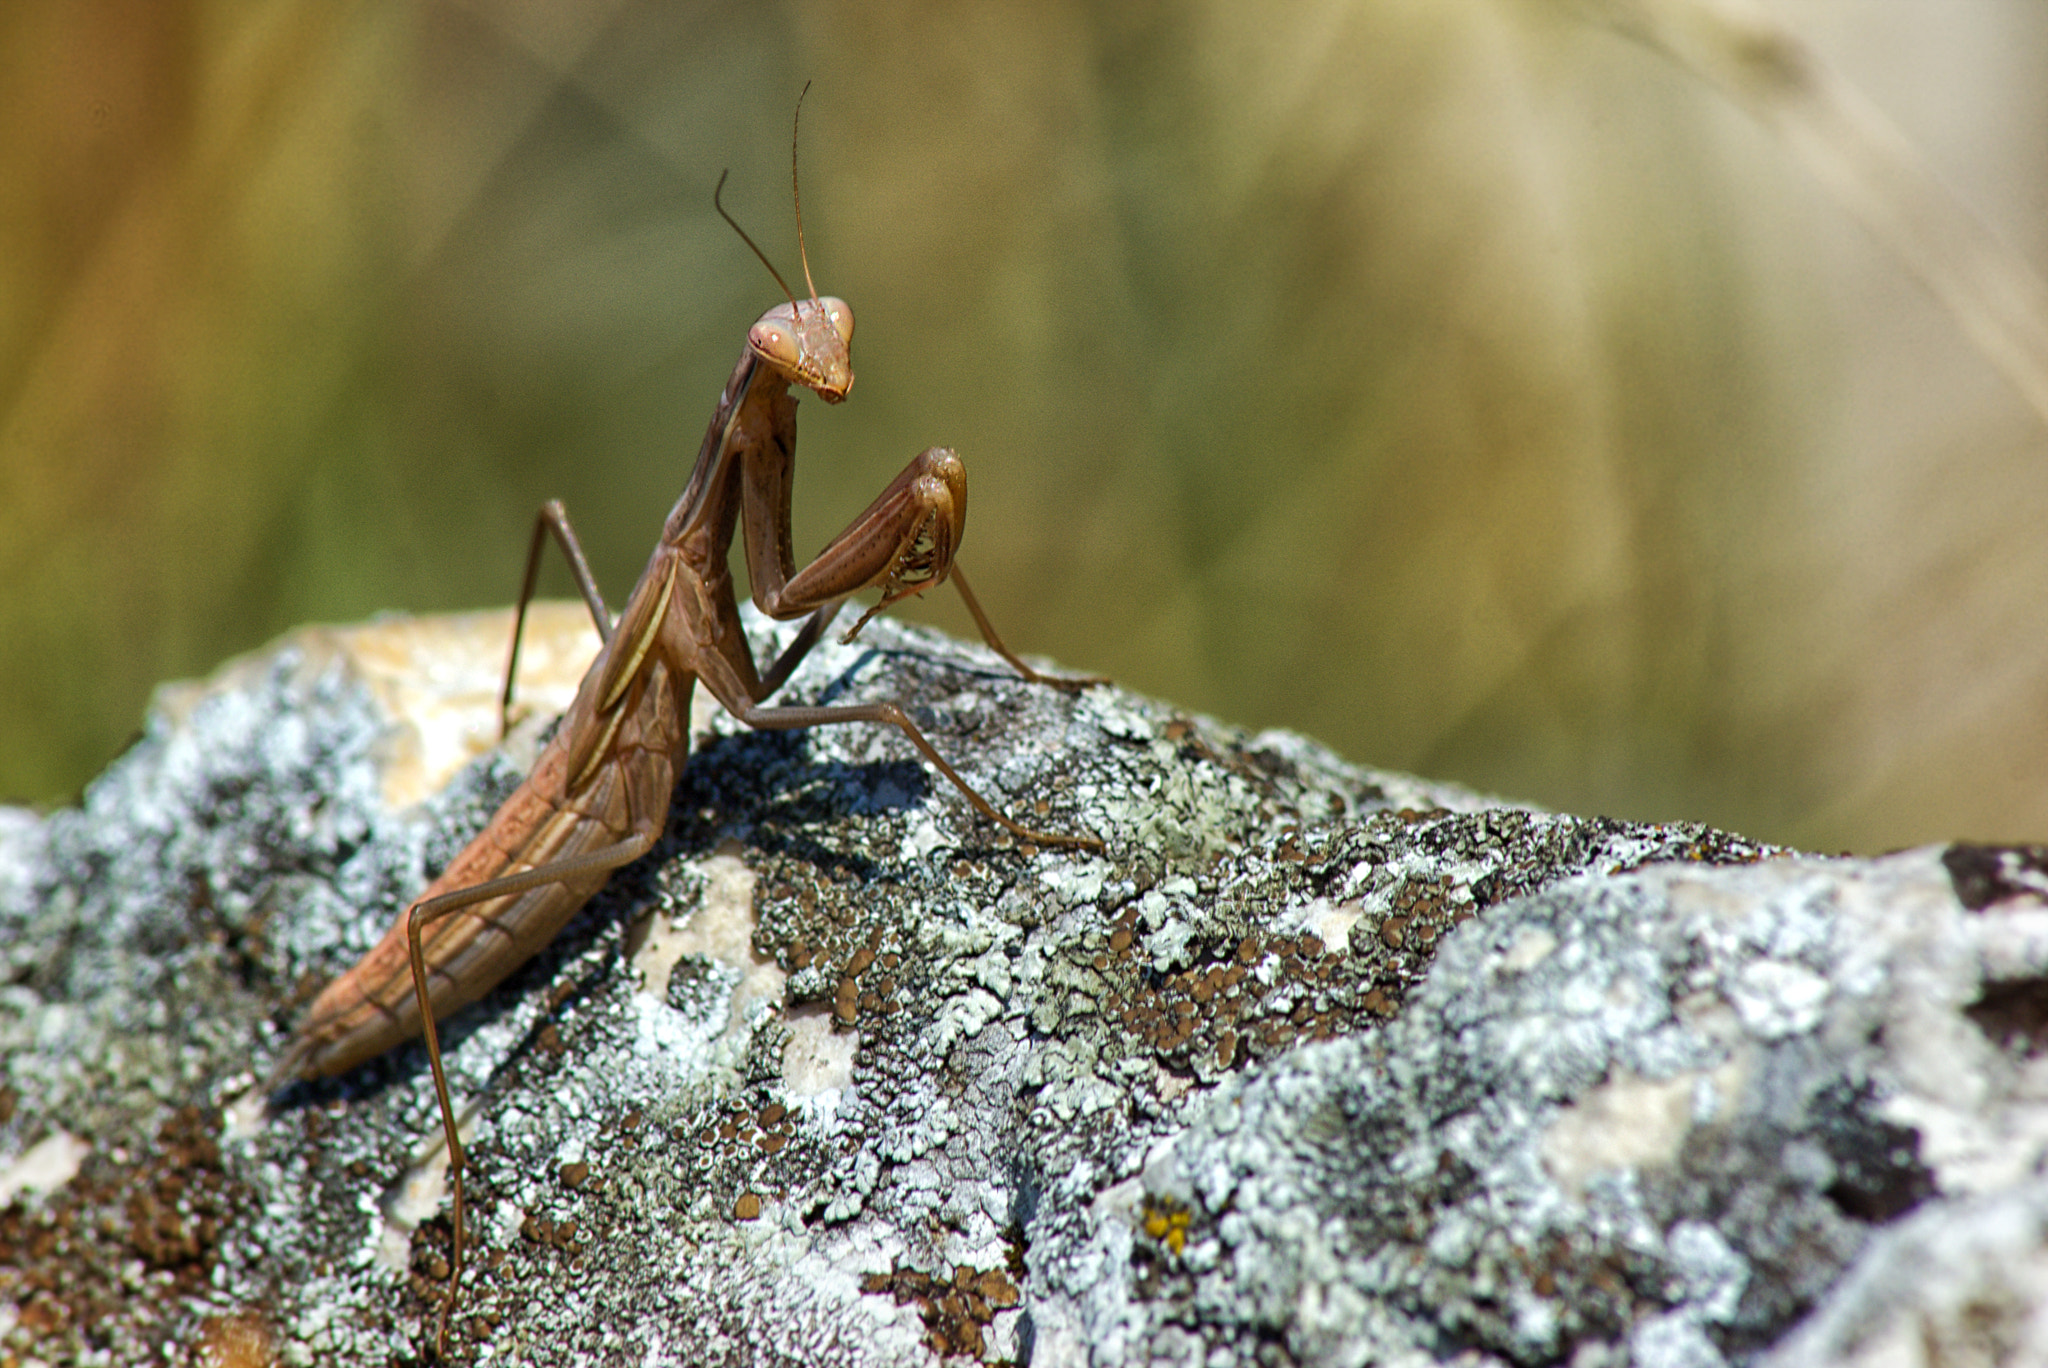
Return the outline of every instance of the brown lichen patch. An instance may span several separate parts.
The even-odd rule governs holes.
[[[1195,964],[1165,975],[1148,970],[1136,952],[1142,948],[1143,928],[1127,915],[1113,924],[1108,962],[1097,967],[1110,982],[1102,1006],[1128,1035],[1175,1068],[1209,1076],[1284,1049],[1303,1039],[1324,1039],[1351,1029],[1364,1017],[1390,1016],[1398,989],[1367,981],[1348,952],[1332,951],[1315,934],[1269,935],[1254,932],[1211,946]]]
[[[413,1292],[417,1299],[430,1303],[444,1296],[443,1290],[452,1272],[452,1221],[447,1217],[437,1216],[419,1224],[412,1232],[409,1248],[409,1267],[414,1281]],[[471,1252],[466,1244],[465,1256]]]
[[[781,1102],[737,1097],[724,1099],[672,1130],[673,1142],[697,1144],[710,1152],[702,1159],[703,1170],[718,1175],[717,1186],[732,1194],[727,1210],[734,1220],[757,1220],[763,1202],[787,1196],[787,1184],[776,1180],[776,1174],[788,1175],[775,1161],[798,1139],[802,1116]]]
[[[131,1183],[126,1204],[129,1244],[149,1267],[198,1277],[204,1274],[230,1211],[226,1195],[226,1178],[212,1125],[199,1108],[186,1106],[175,1113],[158,1132],[156,1152]]]
[[[915,1304],[926,1327],[926,1344],[939,1354],[980,1357],[984,1350],[984,1333],[998,1311],[1018,1306],[1022,1296],[1007,1267],[981,1270],[964,1264],[953,1267],[950,1277],[899,1267],[886,1274],[869,1274],[862,1279],[862,1291],[872,1294],[889,1293],[898,1304]]]
[[[243,1196],[224,1169],[211,1114],[190,1105],[171,1114],[138,1160],[126,1161],[96,1152],[87,1156],[73,1180],[35,1206],[18,1200],[0,1212],[0,1296],[16,1307],[15,1325],[0,1343],[0,1363],[19,1355],[49,1360],[108,1355],[124,1345],[182,1339],[194,1330],[183,1300],[209,1287],[218,1245]]]
[[[777,1152],[794,1137],[800,1118],[780,1102],[761,1103],[743,1098],[727,1098],[678,1131],[678,1138],[693,1137],[700,1144],[714,1150],[719,1159],[746,1158],[751,1151]]]
[[[1988,983],[1981,991],[1977,1001],[1964,1009],[1964,1014],[1996,1046],[2019,1057],[2032,1058],[2048,1051],[2048,982],[2041,979],[2024,979]]]
[[[194,1344],[193,1362],[199,1368],[268,1368],[279,1361],[275,1331],[261,1316],[245,1314],[209,1316],[202,1320]]]
[[[1580,868],[1604,833],[1517,812],[1459,813],[1418,810],[1377,813],[1351,828],[1304,825],[1283,827],[1268,844],[1155,880],[1172,886],[1164,905],[1136,878],[1103,920],[1060,949],[1065,965],[1054,979],[1070,994],[1066,1002],[1034,1019],[1041,1029],[1099,1014],[1113,1023],[1110,1052],[1148,1054],[1167,1072],[1202,1082],[1301,1044],[1372,1029],[1397,1015],[1450,932],[1497,902],[1545,887],[1561,867]],[[1668,840],[1630,850],[1630,859],[1693,849],[1692,832],[1675,829]],[[1752,859],[1756,848],[1743,845],[1707,849],[1705,858]]]
[[[2048,902],[2048,845],[1992,846],[1957,843],[1944,851],[1941,858],[1957,897],[1965,908],[1978,912],[2000,901],[2025,897]]]
[[[806,991],[793,984],[792,1003],[829,1002],[834,1029],[851,1031],[863,1018],[896,1013],[906,1006],[898,995],[898,972],[905,965],[907,954],[891,932],[868,922],[859,901],[859,881],[784,861],[760,898],[763,922],[755,940],[755,952],[775,960],[790,975],[805,974],[814,986]]]
[[[1475,897],[1471,891],[1458,885],[1447,874],[1431,877],[1409,876],[1396,885],[1390,910],[1381,927],[1381,936],[1390,948],[1427,950],[1441,934],[1475,913]]]
[[[1053,977],[1069,998],[1033,1018],[1041,1030],[1105,1016],[1112,1025],[1108,1053],[1148,1055],[1168,1073],[1201,1083],[1302,1043],[1368,1030],[1398,1015],[1449,933],[1492,905],[1548,887],[1562,871],[1584,869],[1611,848],[1633,865],[1666,858],[1745,863],[1761,857],[1765,848],[1689,827],[1625,829],[1616,824],[1577,823],[1508,810],[1467,813],[1419,809],[1376,812],[1351,827],[1287,826],[1263,846],[1125,885],[1101,922],[1086,928],[1058,950],[1064,963]]]
[[[531,1246],[553,1249],[571,1255],[581,1252],[583,1247],[577,1238],[579,1223],[574,1219],[555,1220],[544,1216],[530,1215],[522,1222],[520,1232],[523,1239]]]

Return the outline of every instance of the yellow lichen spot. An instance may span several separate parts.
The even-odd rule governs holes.
[[[1154,1197],[1147,1195],[1143,1208],[1143,1228],[1149,1237],[1165,1246],[1176,1257],[1184,1251],[1192,1216],[1190,1209],[1170,1197]]]

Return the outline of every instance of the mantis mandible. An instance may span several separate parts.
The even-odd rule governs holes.
[[[706,432],[693,472],[616,623],[610,616],[562,505],[550,500],[535,520],[500,712],[509,709],[526,609],[549,533],[560,543],[603,643],[571,705],[528,776],[480,833],[395,921],[376,945],[319,995],[271,1075],[269,1087],[341,1074],[423,1033],[453,1178],[453,1256],[436,1340],[442,1351],[461,1276],[465,1238],[462,1148],[438,1038],[437,1021],[488,992],[545,945],[618,869],[648,853],[665,829],[672,790],[689,748],[689,697],[698,680],[734,716],[755,729],[788,729],[851,722],[892,725],[984,816],[1027,843],[1101,850],[1098,839],[1032,830],[1001,813],[959,775],[897,704],[764,707],[852,594],[879,587],[882,599],[845,634],[849,641],[876,612],[952,578],[987,642],[1029,680],[1074,688],[1101,681],[1049,678],[1029,669],[1001,643],[954,561],[965,520],[965,467],[949,448],[923,450],[801,573],[794,569],[790,528],[796,405],[793,383],[836,405],[851,388],[852,311],[842,299],[818,296],[804,252],[807,300],[789,296],[755,322]],[[765,673],[758,670],[738,612],[727,556],[736,530],[743,532],[752,599],[770,618],[808,620]],[[773,265],[723,208],[716,191],[713,204],[774,274]]]

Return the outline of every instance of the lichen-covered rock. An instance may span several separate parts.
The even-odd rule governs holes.
[[[1347,764],[1290,735],[1248,736],[1105,687],[1075,695],[1019,682],[983,651],[877,622],[860,644],[819,648],[787,689],[796,700],[902,700],[973,783],[1034,825],[1101,835],[1106,855],[1021,848],[972,812],[892,734],[861,726],[755,735],[710,712],[656,854],[618,875],[553,946],[444,1032],[469,1152],[471,1257],[448,1346],[455,1359],[528,1363],[1547,1364],[1972,1361],[1976,1347],[2042,1344],[2048,1117],[2048,904],[2041,852],[1956,849],[1860,861],[1797,857],[1694,826],[1648,827],[1546,814]],[[359,953],[518,780],[517,744],[440,781],[462,738],[491,734],[502,618],[306,634],[166,703],[76,811],[0,817],[0,1361],[415,1362],[428,1354],[450,1239],[432,1081],[416,1045],[334,1081],[263,1097],[256,1087],[308,996]],[[580,647],[557,646],[558,690],[580,669]]]

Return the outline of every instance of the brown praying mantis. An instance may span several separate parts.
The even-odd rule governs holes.
[[[720,203],[723,174],[713,204],[774,274],[788,299],[755,322],[707,430],[694,470],[617,622],[613,622],[561,503],[552,500],[538,513],[530,546],[500,710],[508,714],[526,611],[549,533],[560,544],[603,643],[569,708],[527,777],[481,832],[399,916],[376,945],[319,995],[274,1070],[269,1085],[340,1075],[423,1032],[454,1184],[452,1258],[436,1343],[442,1348],[460,1280],[465,1239],[462,1148],[438,1038],[437,1021],[488,992],[544,946],[617,870],[647,854],[665,829],[672,791],[689,749],[689,698],[698,680],[738,720],[764,730],[867,721],[894,727],[984,816],[1027,843],[1101,850],[1095,837],[1036,831],[1005,816],[962,778],[896,703],[765,707],[852,594],[879,587],[882,599],[845,634],[849,641],[876,612],[951,578],[988,643],[1028,680],[1072,688],[1102,681],[1040,676],[1004,647],[954,560],[965,523],[965,469],[954,451],[936,447],[920,452],[871,504],[800,573],[793,566],[790,525],[797,384],[836,405],[851,388],[852,313],[844,301],[816,293],[796,216],[809,298],[800,301]],[[772,619],[806,621],[765,673],[757,668],[737,607],[727,556],[736,530],[743,533],[752,599]]]

